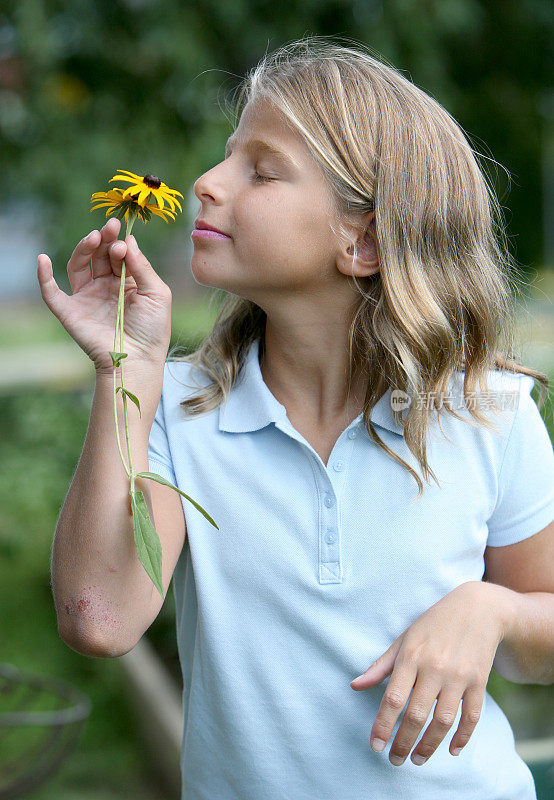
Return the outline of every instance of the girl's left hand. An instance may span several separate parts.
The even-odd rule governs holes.
[[[371,747],[379,752],[384,749],[399,716],[413,690],[408,706],[389,753],[389,761],[398,766],[404,763],[437,699],[432,720],[411,756],[412,763],[421,763],[431,756],[452,726],[462,700],[462,712],[459,724],[450,744],[450,753],[456,756],[469,740],[479,719],[488,679],[498,646],[504,637],[506,618],[493,584],[472,581],[458,586],[416,619],[370,667],[350,684],[355,690],[363,690],[378,684],[392,672],[371,732]],[[380,748],[373,745],[377,738],[384,742]]]

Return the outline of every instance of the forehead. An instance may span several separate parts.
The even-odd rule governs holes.
[[[249,101],[245,106],[242,112],[237,130],[240,134],[255,130],[260,133],[274,134],[289,140],[301,141],[299,136],[283,113],[272,103],[268,100],[259,98],[258,99]]]
[[[298,167],[304,165],[313,160],[311,154],[304,141],[288,120],[284,114],[269,101],[259,99],[246,104],[237,127],[228,140],[228,148],[237,145],[269,145],[264,149],[269,150],[279,151],[283,154]]]

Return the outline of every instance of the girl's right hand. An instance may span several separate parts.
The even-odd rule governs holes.
[[[76,245],[67,266],[69,279],[73,294],[69,296],[59,288],[53,276],[52,263],[47,254],[39,254],[37,275],[43,300],[70,335],[94,363],[97,373],[113,374],[113,364],[109,353],[113,350],[122,265],[125,257],[126,272],[124,291],[124,323],[123,350],[128,354],[122,363],[125,369],[147,365],[163,366],[167,355],[171,332],[171,291],[156,273],[148,261],[129,236],[123,241],[117,240],[121,225],[117,218],[111,217],[100,231],[95,230]],[[116,351],[119,351],[120,334],[118,325]],[[92,258],[92,275],[88,264]]]

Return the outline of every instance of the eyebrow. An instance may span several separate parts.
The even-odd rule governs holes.
[[[269,142],[258,139],[251,139],[244,143],[244,149],[248,151],[257,150],[265,152],[279,160],[286,166],[294,166],[299,167],[298,162],[293,157]],[[225,157],[228,158],[228,151],[234,144],[236,140],[236,137],[230,136],[225,145]]]

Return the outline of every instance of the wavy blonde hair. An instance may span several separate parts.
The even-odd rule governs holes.
[[[458,415],[446,399],[449,379],[456,370],[464,370],[464,400],[476,391],[477,384],[487,392],[487,370],[527,374],[542,384],[539,409],[548,390],[548,376],[514,361],[516,307],[512,292],[518,292],[517,267],[509,252],[499,203],[478,164],[475,152],[452,116],[437,102],[396,70],[360,47],[345,47],[314,36],[290,42],[263,58],[239,84],[235,110],[235,123],[247,102],[262,99],[273,103],[303,138],[329,183],[336,204],[338,228],[374,209],[380,271],[360,282],[352,276],[361,298],[350,328],[350,391],[354,369],[368,373],[362,421],[372,440],[413,474],[422,496],[423,484],[418,474],[379,437],[369,417],[374,405],[389,388],[400,389],[412,397],[422,394],[433,399],[433,409],[412,402],[404,424],[404,440],[421,467],[424,480],[438,479],[427,463],[426,444],[430,412],[442,409],[467,423],[496,429],[473,402],[467,404],[475,423]],[[248,348],[258,336],[263,359],[266,313],[250,300],[223,291],[224,298],[211,331],[195,352],[175,358],[177,346],[171,349],[167,359],[187,361],[207,373],[212,383],[180,403],[189,415],[209,412],[226,401],[242,368]],[[393,410],[395,420],[402,425],[400,411]],[[221,290],[214,290],[211,300],[221,296]]]

